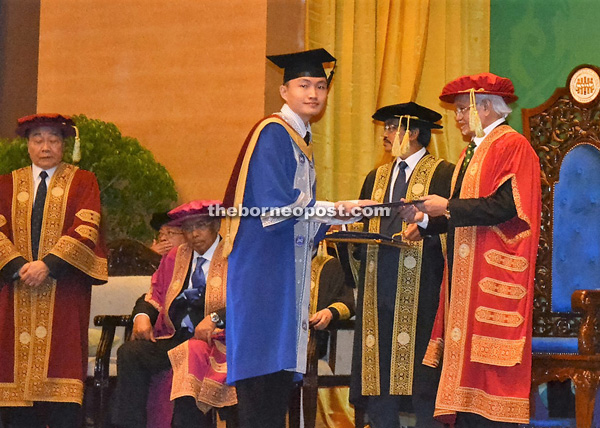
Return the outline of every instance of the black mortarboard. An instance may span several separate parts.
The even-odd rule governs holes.
[[[444,128],[440,125],[435,123],[443,117],[439,113],[427,108],[413,102],[398,104],[386,106],[379,109],[373,114],[372,118],[375,120],[384,122],[389,119],[400,118],[402,124],[406,125],[407,120],[410,118],[409,124],[418,127],[433,129],[439,129]]]
[[[334,62],[335,64],[336,59],[324,49],[321,48],[312,50],[280,55],[274,55],[266,56],[269,60],[279,67],[284,69],[284,83],[300,77],[323,77],[327,78],[329,84],[333,75],[333,69],[328,78],[323,67],[323,63],[327,63]]]
[[[168,216],[167,212],[159,212],[157,213],[153,213],[150,222],[150,226],[155,230],[159,231],[161,227],[170,221],[172,219]]]

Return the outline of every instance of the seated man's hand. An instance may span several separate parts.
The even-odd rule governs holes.
[[[309,325],[316,330],[322,330],[326,328],[330,323],[333,317],[332,313],[329,309],[325,308],[317,312],[309,318]]]
[[[408,241],[419,241],[423,239],[423,238],[420,233],[416,224],[410,224],[404,232],[403,235],[404,239]]]
[[[133,326],[132,337],[131,335],[132,340],[146,340],[156,342],[153,333],[153,327],[150,320],[150,317],[145,314],[141,314],[135,317]]]
[[[448,199],[442,197],[438,195],[427,195],[422,198],[424,202],[416,204],[417,208],[424,213],[425,213],[432,217],[438,217],[444,215],[448,206]]]
[[[167,240],[163,240],[158,242],[153,240],[153,244],[150,248],[155,252],[161,255],[165,255],[167,253],[172,249],[173,245]]]
[[[45,281],[48,276],[50,271],[48,267],[42,260],[37,260],[32,262],[27,263],[21,268],[20,273],[21,280],[26,284],[30,286],[39,286]]]
[[[195,339],[202,340],[210,344],[212,343],[212,333],[216,328],[216,324],[210,318],[210,316],[206,316],[195,328],[194,337]]]

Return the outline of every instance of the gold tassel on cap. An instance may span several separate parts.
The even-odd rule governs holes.
[[[479,138],[484,137],[484,134],[481,121],[477,109],[476,104],[475,89],[471,87],[470,91],[470,102],[469,123],[469,127],[475,134]]]
[[[417,119],[417,117],[412,116],[408,115],[404,115],[399,117],[398,127],[392,148],[391,152],[392,156],[397,157],[405,158],[410,151],[410,130],[409,126],[411,118]],[[406,118],[407,120],[405,128],[405,133],[400,143],[399,133],[402,123],[401,123],[403,118]]]
[[[72,127],[75,129],[76,136],[75,134],[75,140],[72,157],[72,161],[77,164],[81,159],[81,145],[78,128],[75,126]]]

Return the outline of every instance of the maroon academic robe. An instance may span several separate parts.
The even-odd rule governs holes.
[[[84,382],[87,372],[88,345],[87,338],[92,284],[101,284],[107,281],[107,262],[100,230],[100,192],[94,174],[61,162],[48,184],[39,249],[39,258],[49,266],[51,274],[44,283],[37,287],[26,286],[23,282],[10,278],[24,264],[32,260],[31,239],[31,218],[34,189],[31,167],[25,167],[0,177],[0,301],[0,406],[31,406],[34,401],[69,402],[82,403]]]

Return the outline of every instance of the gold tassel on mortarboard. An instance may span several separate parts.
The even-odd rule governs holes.
[[[475,134],[479,138],[484,137],[484,134],[481,121],[477,110],[475,93],[475,89],[471,87],[470,91],[470,102],[469,123],[469,127]]]
[[[399,117],[398,127],[392,147],[392,151],[391,152],[392,156],[404,158],[408,154],[410,150],[410,130],[409,125],[411,117],[410,115],[404,115]],[[403,118],[407,119],[404,135],[400,143],[399,133]]]
[[[75,134],[75,141],[73,150],[72,159],[74,163],[78,163],[81,159],[81,145],[78,128],[75,126],[72,127],[75,129],[76,136]]]

